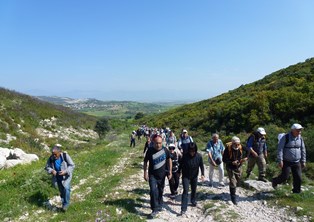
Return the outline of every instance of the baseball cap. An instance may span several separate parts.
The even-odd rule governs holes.
[[[182,132],[184,133],[187,133],[187,130],[185,129],[184,128]]]
[[[175,149],[175,144],[171,144],[173,143],[169,144],[168,148],[169,146],[169,150],[171,148]]]
[[[291,129],[295,129],[300,130],[298,129],[303,129],[303,128],[300,124],[296,123],[292,125],[291,128]]]
[[[257,132],[263,135],[266,135],[266,132],[264,128],[260,127],[257,129]]]

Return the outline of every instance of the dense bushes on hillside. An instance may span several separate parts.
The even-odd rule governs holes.
[[[242,132],[251,132],[259,126],[265,127],[270,125],[279,126],[283,129],[287,129],[292,123],[297,122],[305,126],[308,133],[313,131],[314,116],[314,57],[303,62],[278,71],[271,74],[258,81],[245,85],[216,97],[196,103],[180,107],[158,115],[139,120],[153,126],[164,127],[168,126],[178,130],[184,128],[188,128],[201,138],[207,138],[211,133],[218,132],[227,135],[238,134]],[[308,144],[313,144],[313,137],[308,139]]]

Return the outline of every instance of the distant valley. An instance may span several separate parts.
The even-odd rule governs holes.
[[[61,105],[72,109],[73,110],[85,113],[90,115],[97,116],[105,116],[111,118],[133,118],[136,114],[140,112],[146,115],[151,114],[160,113],[187,103],[188,102],[174,102],[152,103],[143,103],[131,101],[104,101],[90,98],[86,99],[75,99],[67,97],[47,96],[37,96],[38,99],[58,105]]]

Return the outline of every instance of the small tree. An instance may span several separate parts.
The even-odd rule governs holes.
[[[134,118],[135,120],[140,119],[144,117],[144,113],[140,112],[138,112],[135,116]]]
[[[105,137],[103,136],[105,136],[107,132],[109,132],[111,128],[109,122],[107,118],[103,118],[99,120],[96,123],[94,131],[98,134],[100,139]]]

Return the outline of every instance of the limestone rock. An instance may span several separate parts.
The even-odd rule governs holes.
[[[8,158],[9,157],[11,152],[10,149],[6,148],[0,148],[0,156],[5,156],[3,157]]]
[[[8,159],[10,160],[6,160],[4,167],[5,168],[10,168],[15,166],[19,164],[22,164],[22,160],[14,159]]]
[[[271,182],[266,182],[254,180],[246,180],[245,182],[244,180],[244,185],[248,188],[252,188],[257,191],[262,192],[267,192],[272,191],[274,190],[271,184]]]
[[[6,158],[4,156],[0,155],[0,169],[3,169],[5,165],[6,161]]]

